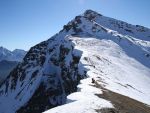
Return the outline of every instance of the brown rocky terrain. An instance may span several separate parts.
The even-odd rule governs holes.
[[[103,93],[101,94],[95,94],[99,97],[105,99],[109,101],[113,104],[114,108],[110,108],[96,109],[97,113],[150,113],[150,106],[138,101],[126,96],[116,93],[105,88],[102,85],[98,84],[95,80],[94,85],[94,86],[99,88],[102,89]]]

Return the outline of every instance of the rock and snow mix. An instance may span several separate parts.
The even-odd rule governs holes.
[[[108,101],[97,96],[96,94],[102,94],[102,87],[121,94],[150,105],[150,65],[150,30],[144,27],[131,25],[121,21],[105,17],[91,10],[87,10],[83,15],[78,16],[73,20],[63,27],[65,28],[50,39],[39,44],[31,48],[21,64],[20,63],[0,87],[0,107],[1,105],[0,112],[7,113],[16,113],[14,112],[20,113],[33,112],[37,113],[46,111],[46,113],[90,113],[94,113],[97,109],[106,108],[113,108],[114,106]],[[97,88],[92,85],[92,77],[101,87]],[[81,83],[77,86],[79,82]]]
[[[102,19],[98,18],[94,21],[97,21],[103,29],[107,30],[107,34],[102,32],[99,36],[94,36],[84,37],[86,36],[78,37],[70,37],[75,44],[77,49],[83,51],[83,53],[80,61],[81,67],[85,67],[88,71],[87,73],[88,77],[87,79],[81,80],[81,82],[78,86],[78,92],[70,94],[67,98],[70,103],[65,104],[65,105],[54,108],[44,113],[59,113],[57,112],[66,113],[70,112],[75,113],[92,113],[96,112],[96,109],[108,108],[114,107],[111,103],[98,97],[94,94],[100,94],[102,89],[93,87],[91,82],[93,78],[100,84],[107,89],[111,90],[118,93],[129,97],[150,105],[150,88],[149,90],[150,84],[150,58],[146,58],[144,55],[150,53],[150,45],[149,38],[144,36],[150,35],[149,31],[146,35],[140,37],[141,34],[137,32],[131,35],[132,34],[122,30],[118,31],[113,31],[117,29],[112,25],[108,24],[110,20],[103,16]],[[139,37],[146,39],[144,40],[139,39]],[[136,34],[140,34],[137,39]],[[135,26],[129,25],[134,28],[135,31]],[[97,22],[92,22],[95,23]]]
[[[69,102],[65,105],[54,108],[44,113],[70,113],[68,112],[77,113],[92,113],[96,112],[97,109],[108,108],[110,108],[114,106],[109,102],[100,98],[94,94],[101,94],[103,89],[99,88],[95,88],[91,82],[92,82],[92,78],[93,78],[103,87],[110,90],[129,97],[150,105],[150,88],[149,90],[150,84],[150,76],[149,78],[150,69],[139,62],[133,58],[127,55],[119,45],[113,41],[113,39],[108,40],[104,39],[101,40],[96,38],[90,37],[70,37],[75,44],[76,45],[76,49],[83,51],[83,53],[80,62],[80,66],[85,68],[89,71],[87,73],[88,78],[83,80],[81,80],[80,84],[78,86],[78,92],[70,94],[67,98]],[[131,46],[131,50],[127,50],[132,52],[132,44]],[[140,53],[136,55],[140,56]],[[129,44],[130,45],[130,41]]]

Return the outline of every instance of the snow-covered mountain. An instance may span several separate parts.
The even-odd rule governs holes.
[[[131,25],[121,21],[106,17],[91,10],[87,10],[84,14],[77,16],[65,26],[60,32],[49,39],[36,45],[30,49],[21,63],[12,71],[7,79],[0,87],[0,113],[40,113],[50,109],[50,110],[45,113],[90,113],[100,112],[101,109],[106,108],[115,108],[114,104],[100,96],[107,90],[129,97],[143,103],[147,104],[145,109],[148,110],[147,106],[150,105],[150,33],[150,29],[140,26]],[[141,106],[140,110],[143,109]],[[80,84],[78,84],[80,80]]]
[[[16,49],[13,51],[11,51],[3,47],[0,47],[0,61],[4,60],[11,61],[18,61],[18,62],[22,61],[22,60],[26,53],[26,51],[20,49]]]

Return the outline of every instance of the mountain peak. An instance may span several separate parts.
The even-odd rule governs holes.
[[[2,46],[0,46],[0,50],[8,50]]]
[[[87,10],[83,13],[86,14],[91,14],[89,13],[100,14],[95,11],[90,9]]]
[[[21,61],[25,55],[26,53],[26,51],[20,49],[16,49],[13,51],[11,51],[1,46],[0,49],[0,61],[4,60],[13,61]]]
[[[90,9],[89,9],[84,12],[84,16],[91,19],[96,17],[97,16],[104,16],[100,14],[95,11],[94,11]]]
[[[26,51],[22,49],[16,49],[11,52],[16,52],[23,53],[21,52],[26,53]]]
[[[0,55],[2,55],[2,56],[7,54],[11,55],[9,54],[12,52],[7,49],[1,46],[0,49]]]
[[[115,91],[122,91],[122,94],[129,96],[135,95],[135,93],[141,97],[133,98],[143,102],[148,103],[149,95],[148,97],[149,91],[141,89],[148,89],[150,86],[149,84],[150,78],[146,78],[149,74],[150,61],[149,58],[149,51],[150,43],[144,40],[149,40],[150,32],[143,29],[127,23],[118,20],[103,16],[94,11],[90,10],[86,10],[83,15],[76,16],[74,19],[64,26],[63,30],[46,41],[40,43],[31,48],[26,55],[21,63],[10,73],[8,78],[1,84],[0,89],[0,106],[1,104],[0,112],[19,113],[35,112],[40,113],[46,110],[56,106],[61,105],[67,102],[67,96],[71,93],[78,91],[77,86],[80,80],[86,77],[90,77],[81,82],[82,86],[80,84],[79,89],[82,89],[83,93],[78,93],[84,103],[79,103],[79,109],[83,104],[89,103],[88,107],[90,108],[91,104],[94,103],[98,106],[102,104],[96,95],[101,90],[95,90],[94,84],[90,84],[94,77],[96,81],[107,83],[102,86],[116,87]],[[76,100],[77,95],[76,97],[68,100]],[[97,107],[93,107],[92,110],[98,109]],[[138,90],[139,85],[142,87]],[[124,93],[128,91],[131,93]],[[142,97],[144,97],[145,101],[141,101],[144,99]],[[87,106],[82,106],[86,108],[87,110]],[[101,87],[101,83],[98,87]],[[91,91],[91,87],[94,89]],[[119,86],[120,90],[117,90]],[[89,90],[90,92],[84,92]],[[95,103],[96,101],[100,103]],[[90,95],[90,97],[86,95]],[[147,81],[143,82],[140,81]]]
[[[80,34],[84,32],[88,32],[84,29],[86,28],[90,25],[89,24],[91,25],[90,21],[96,19],[98,16],[98,18],[102,16],[102,15],[96,12],[96,11],[91,10],[87,10],[81,15],[76,16],[72,21],[70,21],[66,26],[65,24],[63,30],[64,30],[68,32],[69,30],[71,34]]]

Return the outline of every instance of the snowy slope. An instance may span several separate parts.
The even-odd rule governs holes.
[[[131,34],[128,29],[127,31],[123,25],[123,29],[118,27],[118,24],[115,25],[108,22],[114,23],[117,21],[118,23],[122,22],[101,15],[88,9],[84,14],[76,17],[66,25],[64,27],[60,32],[48,40],[40,43],[33,47],[32,47],[23,60],[10,74],[4,83],[0,87],[0,112],[5,113],[28,113],[32,112],[37,113],[43,112],[50,109],[47,113],[71,113],[69,112],[78,113],[94,113],[96,109],[99,109],[105,107],[114,107],[109,101],[102,99],[94,94],[101,94],[102,90],[99,88],[95,88],[91,82],[92,77],[93,78],[104,87],[115,92],[122,94],[147,104],[150,105],[150,89],[149,91],[150,83],[150,40],[149,42],[150,30],[147,28],[142,28],[132,25],[132,30],[137,31]],[[142,31],[136,29],[144,29]],[[63,106],[56,107],[56,106],[61,105]],[[80,81],[81,84],[77,85]]]
[[[102,26],[106,26],[104,27],[118,32],[124,35],[127,35],[135,37],[135,38],[147,41],[150,41],[150,30],[147,28],[143,26],[138,25],[134,25],[118,20],[104,16],[101,15],[97,13],[90,10],[87,10],[84,14],[84,16],[89,18],[90,16],[92,20],[98,23]]]
[[[4,60],[11,61],[22,61],[22,60],[26,53],[26,51],[20,49],[16,49],[13,51],[11,51],[3,47],[0,47],[0,61]]]
[[[97,27],[101,27],[108,33],[100,33],[102,34],[95,33],[89,36],[84,36],[74,37],[70,36],[70,38],[75,44],[76,49],[83,51],[83,53],[80,62],[88,71],[87,73],[88,77],[87,79],[81,80],[81,84],[78,87],[78,92],[70,94],[71,95],[67,96],[68,102],[67,104],[54,108],[44,113],[55,113],[59,112],[64,113],[92,113],[96,112],[96,109],[113,107],[113,105],[107,101],[97,97],[95,94],[101,94],[103,89],[93,87],[91,82],[93,78],[100,84],[104,87],[115,92],[119,93],[147,104],[150,105],[150,60],[149,56],[150,50],[150,41],[148,41],[150,38],[145,36],[141,37],[142,33],[136,32],[135,35],[128,33],[121,29],[120,31],[113,31],[118,29],[114,27],[114,26],[108,23],[108,20],[112,21],[115,20],[110,18],[101,16],[101,18],[97,17],[93,20]],[[136,27],[135,26],[131,25],[134,29],[135,31]],[[146,34],[150,36],[150,31]],[[96,16],[95,12],[91,12]],[[140,40],[144,37],[145,40]],[[85,30],[89,33],[91,31]],[[118,23],[121,21],[117,21]]]
[[[72,101],[71,102],[65,105],[54,108],[44,113],[55,113],[59,112],[64,113],[71,113],[69,112],[76,113],[94,113],[96,109],[114,107],[110,103],[105,100],[105,101],[100,98],[99,98],[94,94],[100,94],[102,93],[100,89],[91,86],[92,84],[91,82],[93,78],[98,81],[99,84],[108,89],[118,93],[121,94],[125,95],[129,97],[150,105],[150,77],[149,72],[150,74],[150,69],[139,62],[132,57],[128,56],[128,54],[124,52],[122,48],[111,39],[110,40],[93,38],[94,37],[86,37],[82,38],[78,37],[71,37],[71,38],[76,44],[76,48],[82,51],[83,51],[82,57],[80,61],[82,65],[88,69],[89,71],[87,72],[88,78],[81,81],[81,83],[78,87],[79,91],[68,96],[68,101]],[[138,49],[131,45],[129,52],[133,50],[131,48]],[[123,42],[122,46],[125,46]],[[135,54],[139,56],[141,55],[137,54]],[[120,43],[119,40],[118,43]],[[130,45],[130,43],[127,44]],[[66,109],[69,108],[71,109]]]
[[[78,64],[80,57],[80,56],[74,54],[74,52],[80,53],[79,51],[75,50],[74,49],[74,45],[67,38],[61,38],[61,36],[63,36],[63,32],[62,35],[55,35],[54,37],[35,46],[31,48],[29,52],[28,52],[23,60],[23,62],[18,65],[10,74],[8,78],[6,80],[1,86],[0,91],[0,103],[1,109],[0,107],[0,112],[7,113],[14,113],[17,111],[18,113],[35,112],[41,112],[52,107],[54,107],[58,105],[64,104],[66,100],[66,95],[70,94],[72,92],[76,91],[76,88],[77,84],[82,77],[83,79],[82,75],[79,75],[78,70],[77,64]],[[84,72],[83,75],[84,77]],[[40,103],[42,104],[37,104]]]

